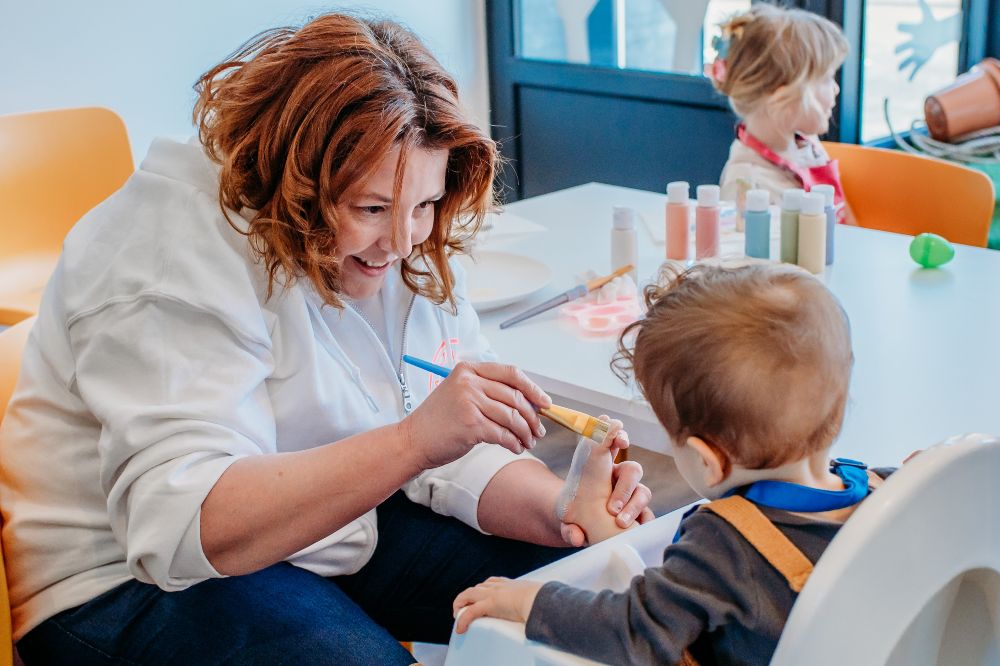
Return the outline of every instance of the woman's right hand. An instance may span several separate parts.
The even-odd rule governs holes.
[[[533,406],[546,407],[551,406],[551,399],[521,371],[513,366],[488,362],[460,362],[419,407],[402,421],[401,425],[412,449],[419,456],[422,469],[438,467],[461,457],[480,442],[495,443],[515,453],[534,447],[535,439],[544,436],[545,430]]]

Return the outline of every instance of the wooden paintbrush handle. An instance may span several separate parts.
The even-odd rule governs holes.
[[[631,271],[635,268],[633,264],[628,264],[619,268],[609,275],[593,279],[587,282],[588,291],[592,291],[601,287],[608,283],[615,278],[623,275]]]

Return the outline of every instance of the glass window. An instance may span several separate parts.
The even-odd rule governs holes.
[[[959,50],[962,21],[962,0],[867,0],[865,4],[861,136],[862,141],[876,140],[890,135],[883,113],[883,100],[888,97],[891,123],[896,131],[908,130],[912,122],[923,118],[923,102],[927,95],[953,81],[958,72]]]
[[[519,31],[519,56],[524,58],[653,71],[699,74],[714,57],[711,47],[712,37],[719,33],[718,24],[728,15],[749,9],[752,0],[519,0],[517,4]]]

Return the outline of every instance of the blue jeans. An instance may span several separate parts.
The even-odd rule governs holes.
[[[438,515],[397,492],[377,508],[379,541],[371,560],[356,574],[327,579],[283,562],[250,575],[207,580],[182,591],[167,593],[157,587],[132,580],[76,608],[59,613],[25,635],[17,646],[25,664],[322,664],[410,664],[414,661],[398,640],[447,643],[452,624],[451,604],[458,592],[493,575],[518,576],[571,553],[569,549],[544,547],[482,534],[456,520]]]

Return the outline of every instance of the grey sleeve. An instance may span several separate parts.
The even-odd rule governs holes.
[[[628,590],[622,593],[586,591],[552,581],[543,586],[536,597],[526,627],[527,637],[588,658],[614,664],[679,663],[685,649],[703,633],[734,622],[751,626],[758,606],[758,596],[746,544],[736,532],[715,515],[705,511],[698,511],[684,521],[681,539],[666,550],[663,566],[649,569],[633,579]]]

